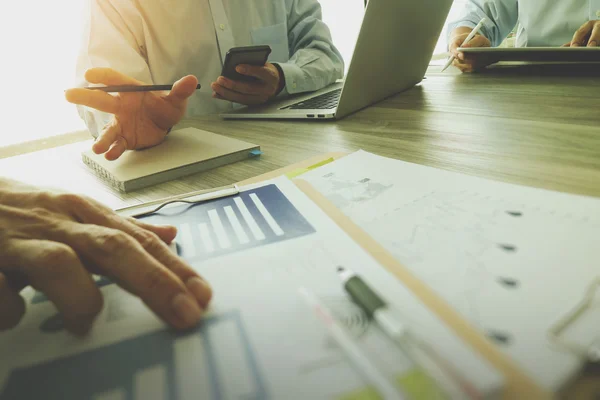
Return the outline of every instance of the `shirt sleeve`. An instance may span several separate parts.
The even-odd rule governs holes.
[[[480,33],[490,40],[493,47],[499,46],[517,24],[518,18],[518,0],[467,0],[465,5],[458,19],[449,24],[447,30],[447,37],[449,42],[451,33],[454,29],[461,26],[465,27],[474,28],[484,16],[487,20],[481,28]]]
[[[109,67],[124,74],[149,84],[153,83],[152,78],[144,52],[143,31],[142,18],[138,10],[129,2],[113,0],[88,0],[84,15],[84,25],[82,41],[76,64],[76,86],[80,87],[88,85],[84,77],[86,69],[97,67]],[[92,135],[96,138],[107,124],[111,121],[113,115],[78,105],[77,110]]]
[[[343,77],[344,69],[343,58],[333,43],[329,28],[322,20],[322,11],[318,0],[286,0],[288,15],[288,41],[291,57],[286,63],[278,63],[284,73],[285,85],[279,96],[284,95],[317,90],[326,86]]]

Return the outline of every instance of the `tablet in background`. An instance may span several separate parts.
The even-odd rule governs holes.
[[[460,47],[459,51],[469,55],[483,58],[492,59],[496,62],[501,61],[519,61],[542,62],[600,62],[600,47],[507,47],[494,47],[464,48]]]

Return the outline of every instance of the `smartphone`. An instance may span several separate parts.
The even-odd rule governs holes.
[[[257,80],[257,78],[240,74],[235,69],[237,65],[244,64],[259,66],[264,66],[271,52],[270,46],[266,45],[259,45],[257,46],[247,46],[231,48],[226,54],[226,55],[222,70],[221,75],[235,81],[240,81],[249,82]]]

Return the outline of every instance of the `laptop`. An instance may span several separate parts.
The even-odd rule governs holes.
[[[223,119],[312,119],[316,120],[339,119],[391,96],[411,88],[422,81],[432,57],[452,4],[453,0],[370,0],[366,8],[361,27],[345,79],[317,91],[295,95],[259,106],[245,106],[220,114]]]

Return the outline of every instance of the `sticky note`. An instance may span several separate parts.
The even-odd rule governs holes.
[[[290,179],[292,179],[305,173],[309,171],[309,169],[307,168],[300,168],[295,170],[294,170],[286,174],[286,178],[287,177]]]
[[[415,368],[397,378],[397,382],[407,396],[412,399],[417,400],[443,400],[447,398],[438,388],[437,384],[433,381],[421,370]]]
[[[446,400],[447,396],[437,388],[439,387],[421,370],[414,368],[407,372],[396,377],[395,381],[396,385],[406,396],[412,400]],[[337,398],[337,400],[383,400],[376,390],[369,386],[365,387],[343,395]]]
[[[285,175],[290,179],[292,179],[305,173],[311,170],[335,161],[334,158],[329,158],[327,159],[322,161],[318,163],[312,165],[306,168],[300,168],[289,172]]]

